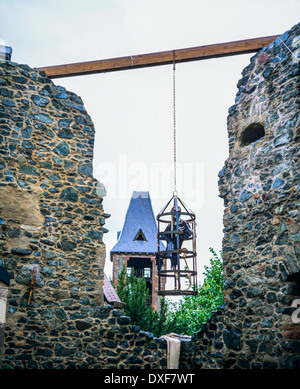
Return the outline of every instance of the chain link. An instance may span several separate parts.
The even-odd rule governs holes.
[[[175,54],[175,50],[173,50],[173,143],[174,163],[174,190],[173,194],[177,193],[177,171],[176,173],[177,165],[176,167],[177,162],[176,149],[176,79],[175,72],[176,74]]]

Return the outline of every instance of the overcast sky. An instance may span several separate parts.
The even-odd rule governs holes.
[[[299,22],[300,0],[46,0],[0,0],[0,42],[13,48],[12,61],[37,67],[149,53],[279,34],[283,33]],[[155,215],[162,209],[173,193],[172,168],[173,156],[172,65],[151,68],[58,79],[52,81],[80,95],[95,125],[96,133],[94,153],[94,177],[104,183],[107,190],[107,196],[104,201],[104,211],[112,215],[105,225],[111,231],[104,236],[107,254],[105,272],[111,274],[110,250],[116,242],[117,231],[121,230],[133,190],[149,191]],[[233,105],[237,90],[236,85],[241,76],[241,72],[248,64],[252,54],[180,64],[176,65],[176,95],[178,186],[179,197],[196,213],[198,229],[197,247],[200,275],[210,258],[209,246],[218,251],[222,248],[222,232],[223,200],[218,197],[218,175],[228,155],[227,128],[226,123],[228,108]]]

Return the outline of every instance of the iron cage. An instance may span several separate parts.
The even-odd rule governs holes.
[[[156,261],[158,276],[158,294],[163,296],[167,295],[171,296],[180,295],[196,295],[197,277],[197,263],[196,240],[196,216],[183,202],[175,193],[167,204],[157,216],[158,228],[157,240],[158,246],[156,257]],[[162,241],[167,242],[165,246]]]

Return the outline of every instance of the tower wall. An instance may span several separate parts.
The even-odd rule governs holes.
[[[300,47],[300,23],[251,58],[250,63],[242,72],[234,105],[229,109],[228,122],[229,156],[219,174],[219,196],[224,199],[224,235],[223,242],[224,294],[225,306],[216,313],[212,317],[194,337],[189,352],[195,357],[196,367],[243,368],[300,368],[300,312],[295,309],[300,306],[299,197],[299,159]]]

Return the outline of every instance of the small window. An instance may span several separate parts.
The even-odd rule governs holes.
[[[127,268],[126,272],[128,277],[130,277],[132,269],[131,267],[127,267]]]
[[[287,277],[287,281],[295,282],[296,283],[300,286],[300,272],[295,272],[297,273],[294,273],[290,275]]]
[[[144,278],[151,278],[151,269],[149,268],[144,268]]]
[[[140,229],[136,236],[134,240],[137,241],[147,241],[141,229]]]
[[[248,145],[264,137],[265,136],[265,132],[264,127],[262,124],[258,123],[252,123],[242,132],[241,139],[241,146],[243,147]]]

